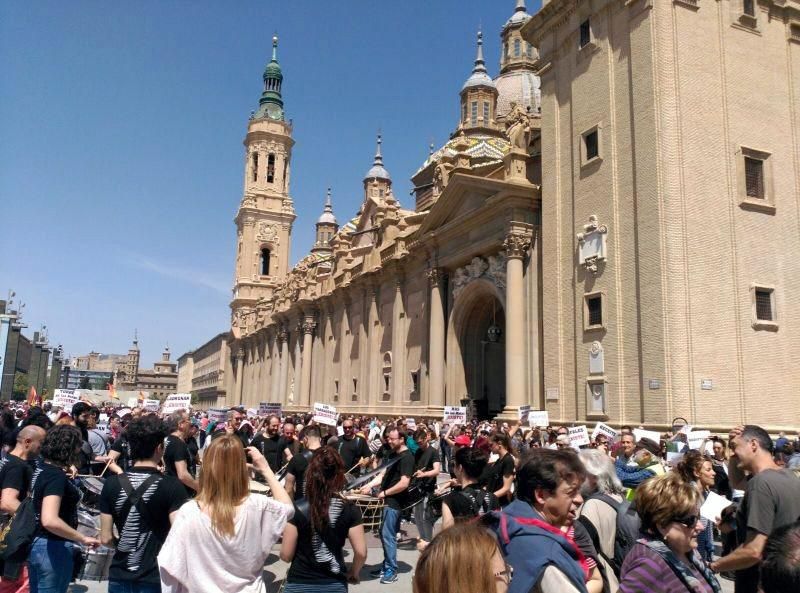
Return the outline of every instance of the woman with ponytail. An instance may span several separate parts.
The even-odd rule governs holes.
[[[358,575],[365,562],[367,551],[360,509],[339,494],[346,484],[344,462],[333,447],[324,446],[314,451],[305,475],[305,489],[306,499],[297,502],[295,515],[284,531],[280,556],[283,561],[291,562],[286,579],[285,593],[347,593],[347,582],[359,583]],[[348,572],[344,562],[343,549],[346,539],[350,542],[353,552],[353,562]]]

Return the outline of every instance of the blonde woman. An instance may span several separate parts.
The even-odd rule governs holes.
[[[263,455],[254,447],[247,448],[255,469],[262,473],[275,498],[249,493],[249,479],[244,451],[240,439],[234,435],[224,435],[214,440],[205,453],[197,498],[182,506],[158,557],[163,593],[255,593],[265,590],[262,573],[266,559],[294,512],[291,499],[275,477]]]
[[[482,526],[474,523],[459,523],[439,533],[424,550],[419,557],[413,578],[413,593],[507,593],[512,574],[512,568],[506,563],[498,546],[496,538]]]

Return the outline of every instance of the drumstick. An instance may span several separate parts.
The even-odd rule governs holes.
[[[103,470],[99,476],[100,477],[102,477],[105,473],[110,465],[112,463],[113,459],[109,459],[106,464]]]

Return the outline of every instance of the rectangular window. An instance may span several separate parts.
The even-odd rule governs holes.
[[[591,42],[591,34],[590,21],[591,20],[587,19],[580,24],[579,33],[579,47],[582,48],[587,45]]]
[[[275,155],[270,153],[268,157],[267,174],[267,183],[274,183],[275,163]]]
[[[471,122],[473,125],[477,124],[478,112],[478,105],[477,101],[473,101],[471,104]]]
[[[465,124],[467,121],[467,106],[465,103],[463,106],[462,120]]]
[[[514,42],[514,56],[516,57],[520,57],[521,53],[521,43],[519,39],[515,39]]]
[[[532,58],[533,56],[533,47],[530,43],[526,43],[527,47],[527,56],[528,58]]]
[[[744,156],[746,196],[749,198],[765,199],[764,182],[764,163],[762,159]]]
[[[772,295],[773,291],[768,289],[758,288],[755,291],[756,317],[758,321],[774,321],[772,301]]]
[[[484,123],[488,123],[490,118],[490,110],[489,103],[487,102],[483,102],[483,117]]]
[[[742,0],[742,10],[744,14],[748,16],[755,17],[755,0]]]
[[[254,152],[252,155],[252,181],[255,182],[257,181],[258,173],[258,152]]]
[[[584,147],[585,161],[587,162],[599,156],[599,147],[598,130],[594,129],[583,136],[584,140]]]
[[[588,324],[590,326],[599,326],[603,324],[602,307],[602,296],[599,295],[586,296],[586,309]]]

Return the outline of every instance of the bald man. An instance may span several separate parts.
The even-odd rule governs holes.
[[[33,425],[29,425],[22,428],[18,433],[15,447],[0,464],[0,524],[5,524],[28,494],[35,462],[39,455],[46,432],[43,428]],[[28,590],[28,579],[27,566],[14,563],[6,562],[0,583],[0,593]]]

